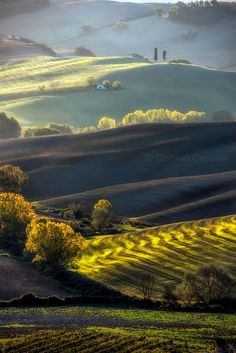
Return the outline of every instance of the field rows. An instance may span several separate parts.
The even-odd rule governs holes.
[[[82,257],[76,264],[76,268],[82,273],[88,276],[129,294],[138,294],[138,289],[142,279],[145,274],[151,274],[155,277],[157,285],[156,290],[157,296],[164,285],[177,283],[182,279],[185,271],[197,269],[196,266],[214,262],[229,269],[236,275],[236,269],[232,260],[234,258],[236,249],[236,216],[226,217],[182,223],[152,228],[140,231],[133,231],[125,234],[101,237],[91,240],[85,253]]]
[[[0,88],[0,95],[23,95],[29,93],[40,93],[39,87],[44,85],[46,91],[58,91],[66,89],[73,89],[86,86],[88,77],[92,77],[98,80],[106,75],[123,70],[141,67],[147,65],[141,62],[135,62],[135,59],[130,59],[118,61],[118,58],[113,58],[106,63],[106,58],[76,58],[64,59],[43,57],[41,58],[37,58],[13,62],[1,66],[0,73],[0,80],[2,84]],[[57,87],[51,86],[53,83]]]

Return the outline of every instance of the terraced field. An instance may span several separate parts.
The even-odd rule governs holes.
[[[139,309],[96,307],[37,308],[19,308],[1,309],[0,353],[41,353],[55,352],[61,353],[84,352],[105,353],[109,352],[126,353],[136,352],[143,353],[154,352],[158,353],[181,352],[196,353],[208,351],[212,353],[216,337],[231,341],[235,345],[236,334],[235,315],[216,314],[165,312]]]
[[[236,216],[228,216],[226,217],[216,218],[161,226],[140,231],[119,235],[97,237],[90,241],[89,245],[85,253],[77,263],[77,270],[81,273],[131,295],[141,295],[139,290],[143,277],[148,274],[152,274],[155,278],[156,282],[156,290],[155,295],[157,298],[164,285],[172,285],[179,282],[183,277],[185,271],[194,270],[198,265],[207,264],[214,262],[229,269],[236,276],[236,268],[234,262],[236,247]]]
[[[0,111],[4,111],[18,119],[25,126],[55,122],[68,123],[76,127],[96,125],[101,116],[111,116],[119,120],[127,113],[139,109],[145,109],[161,107],[185,112],[191,110],[195,110],[211,112],[223,108],[236,111],[234,88],[236,84],[236,73],[222,72],[199,66],[178,64],[160,64],[154,65],[142,60],[129,57],[64,58],[41,57],[37,58],[1,63],[0,72],[1,85],[0,90]],[[88,80],[91,76],[97,83],[105,78],[111,80],[118,80],[122,82],[123,89],[115,91],[99,92],[94,87],[87,88]]]

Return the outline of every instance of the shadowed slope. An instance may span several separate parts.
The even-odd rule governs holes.
[[[161,125],[152,124],[133,126],[86,135],[59,136],[29,139],[10,140],[0,142],[0,163],[12,163],[23,168],[30,175],[30,182],[24,192],[26,196],[34,200],[44,200],[46,205],[53,206],[66,206],[72,201],[85,200],[89,205],[99,198],[106,197],[112,201],[116,215],[143,216],[150,214],[155,214],[149,219],[162,222],[171,222],[179,220],[201,218],[208,216],[235,213],[235,156],[236,148],[235,143],[236,123],[221,123],[216,124]],[[189,205],[190,201],[196,204]]]
[[[40,297],[57,296],[63,297],[68,296],[68,292],[67,292],[59,287],[58,283],[40,273],[34,266],[19,259],[8,256],[0,255],[0,266],[1,270],[0,279],[0,300],[9,300],[13,298],[18,298],[23,295],[30,293],[32,293]]]

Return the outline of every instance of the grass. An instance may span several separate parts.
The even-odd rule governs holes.
[[[234,258],[236,247],[236,241],[235,237],[236,229],[236,216],[223,217],[161,226],[138,231],[131,231],[124,234],[108,236],[98,237],[89,241],[89,245],[82,257],[76,261],[74,269],[87,276],[130,295],[139,295],[139,288],[143,277],[147,274],[151,274],[155,277],[156,283],[156,291],[154,296],[158,297],[164,285],[173,285],[181,281],[185,272],[190,270],[194,270],[199,265],[207,264],[213,262],[225,267],[236,275],[236,269],[232,259]]]
[[[185,112],[189,110],[212,111],[223,108],[236,111],[234,95],[234,89],[236,82],[236,74],[217,71],[194,65],[162,64],[154,65],[141,60],[129,57],[64,58],[41,57],[2,63],[0,67],[0,80],[1,84],[0,91],[0,111],[5,111],[19,119],[24,126],[47,123],[52,121],[57,122],[66,122],[77,127],[92,125],[96,124],[100,117],[109,115],[119,120],[127,113],[136,109],[145,109],[162,107]],[[123,89],[117,91],[99,92],[94,88],[87,88],[87,81],[89,77],[94,77],[95,81],[100,82],[103,78],[122,81]],[[39,90],[44,85],[44,92]]]
[[[6,321],[5,330],[1,334],[0,352],[5,347],[7,352],[45,352],[56,351],[71,352],[116,352],[169,352],[178,347],[183,353],[186,341],[190,352],[212,351],[215,338],[236,339],[235,315],[194,313],[187,313],[152,311],[147,310],[98,307],[63,307],[61,308],[44,308],[20,309],[14,308],[1,310],[1,316]],[[27,329],[27,323],[31,325],[24,337],[21,330]],[[50,323],[50,330],[42,330],[43,326]],[[9,337],[9,328],[11,332],[11,340],[4,341]],[[32,323],[38,322],[38,326],[32,327]],[[17,321],[18,325],[11,325]],[[23,327],[18,324],[24,322]]]

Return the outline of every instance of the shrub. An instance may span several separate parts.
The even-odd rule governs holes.
[[[28,225],[27,230],[27,238],[25,246],[27,252],[34,256],[34,261],[42,260],[51,266],[64,265],[68,264],[75,257],[79,254],[85,245],[85,240],[80,233],[75,233],[71,227],[63,223],[56,223],[43,218],[39,219],[39,218],[34,220]]]
[[[0,238],[2,243],[8,247],[15,246],[19,249],[19,248],[23,246],[23,242],[25,238],[26,227],[32,220],[35,216],[35,213],[33,209],[31,204],[24,199],[23,196],[11,193],[0,193]]]
[[[111,203],[107,200],[103,199],[101,199],[94,205],[92,213],[92,225],[96,230],[100,231],[108,227],[110,223],[112,212],[112,207]]]
[[[231,276],[222,268],[215,265],[207,265],[205,266],[201,266],[196,269],[196,271],[186,273],[183,281],[176,289],[176,293],[179,299],[185,303],[190,304],[196,302],[208,303],[213,300],[219,301],[230,295],[235,284],[235,283]]]
[[[118,90],[122,88],[122,83],[119,81],[113,81],[112,85],[112,89],[114,90]]]
[[[215,122],[228,122],[236,120],[232,112],[227,110],[220,110],[218,111],[214,111],[216,112],[212,113],[211,120]]]
[[[74,219],[80,219],[84,216],[85,212],[85,206],[84,208],[81,204],[77,203],[72,203],[71,205],[70,203],[69,209],[72,211]]]
[[[80,128],[78,129],[78,133],[83,134],[88,133],[92,133],[97,132],[97,127],[95,126],[87,126],[89,127]]]
[[[124,21],[119,21],[117,22],[113,25],[113,28],[118,31],[123,31],[128,29],[128,24]]]
[[[96,81],[94,77],[88,77],[87,79],[87,83],[88,87],[95,87],[96,85]]]
[[[67,124],[63,124],[49,123],[48,125],[44,126],[37,126],[30,128],[24,129],[22,136],[25,137],[34,137],[45,136],[63,134],[73,134],[73,128]]]
[[[61,134],[59,133],[61,132],[56,129],[54,129],[46,127],[36,127],[32,128],[29,128],[24,130],[23,135],[23,137],[36,137],[45,136],[56,135]]]
[[[130,113],[126,114],[122,120],[122,124],[125,125],[129,125],[145,123],[146,121],[145,117],[145,113],[141,110],[137,110],[132,113]]]
[[[76,48],[74,54],[75,52],[75,55],[79,56],[90,57],[94,57],[96,56],[91,50],[86,48],[82,46],[83,47],[80,47]]]
[[[21,128],[17,120],[13,118],[8,118],[6,114],[4,113],[0,113],[0,139],[15,138],[19,137],[21,133]]]
[[[48,123],[50,124],[46,125],[46,128],[54,130],[57,130],[59,133],[64,134],[73,134],[73,129],[70,125],[66,124]]]
[[[206,112],[190,111],[185,114],[184,121],[191,122],[202,121],[206,120],[207,117]]]
[[[101,130],[109,129],[117,127],[116,126],[116,120],[112,118],[108,117],[104,117],[100,119],[98,125],[98,129]]]
[[[131,53],[130,56],[134,58],[143,59],[144,59],[144,56],[140,54],[136,53]]]
[[[20,192],[22,188],[28,181],[28,176],[18,167],[17,167],[10,165],[5,165],[1,167],[0,168],[0,192],[7,192],[20,193]]]
[[[109,80],[103,80],[102,84],[108,89],[110,88],[111,84]]]
[[[175,59],[168,62],[170,63],[185,64],[191,64],[191,62],[186,59],[182,58],[178,58],[180,59]]]
[[[94,27],[93,27],[90,25],[83,25],[81,28],[81,35],[88,35],[95,31]]]
[[[192,30],[188,30],[187,32],[183,34],[183,38],[187,41],[192,41],[197,38],[198,34],[197,32]]]

